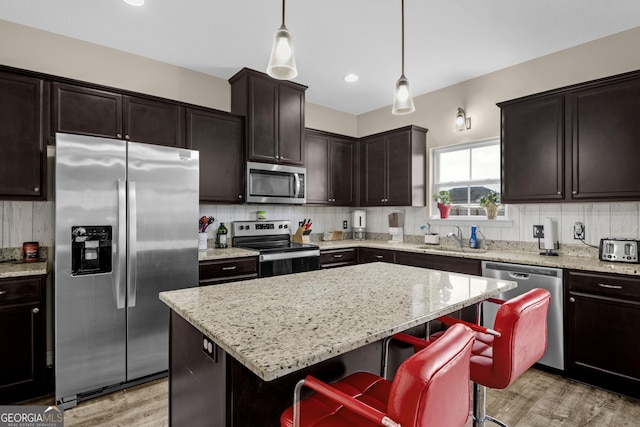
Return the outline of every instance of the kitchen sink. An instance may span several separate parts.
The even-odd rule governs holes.
[[[465,247],[464,248],[441,247],[434,245],[424,245],[417,248],[420,249],[427,249],[431,250],[447,252],[456,253],[486,253],[488,249],[473,249]]]

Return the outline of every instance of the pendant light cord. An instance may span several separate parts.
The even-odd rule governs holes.
[[[285,26],[285,0],[283,0],[282,3],[282,26]]]
[[[404,37],[404,0],[401,0],[402,16],[402,25],[401,23],[402,31],[402,74],[404,77],[404,60],[405,56]]]

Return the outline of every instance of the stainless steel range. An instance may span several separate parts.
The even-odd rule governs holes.
[[[279,221],[237,221],[232,223],[233,239],[233,246],[255,250],[259,250],[259,277],[267,277],[316,270],[320,269],[320,251],[318,245],[290,242],[291,229],[291,221],[281,220]]]

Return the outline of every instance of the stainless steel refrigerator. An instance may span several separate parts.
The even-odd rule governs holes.
[[[54,283],[56,402],[64,408],[71,407],[88,398],[164,375],[168,368],[168,308],[157,298],[160,291],[198,286],[197,222],[199,215],[199,157],[196,151],[110,139],[57,133],[56,138],[55,169],[55,252]]]

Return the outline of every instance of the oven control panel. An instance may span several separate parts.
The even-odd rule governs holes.
[[[238,237],[247,237],[262,236],[291,234],[291,221],[287,220],[276,220],[272,221],[233,221],[232,226],[233,236]]]

